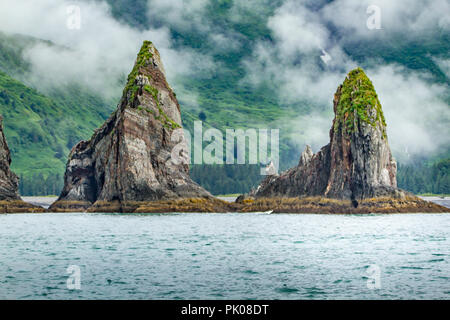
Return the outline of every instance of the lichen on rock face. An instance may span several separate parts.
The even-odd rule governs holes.
[[[336,107],[336,120],[334,124],[335,132],[341,127],[346,134],[351,134],[355,129],[357,125],[357,121],[361,121],[374,127],[378,125],[382,127],[383,134],[383,138],[386,138],[386,124],[381,105],[374,87],[372,83],[361,68],[356,68],[348,74],[343,84],[337,90],[336,97],[339,101]]]
[[[127,93],[131,90],[133,98],[139,87],[135,83],[136,79],[140,73],[140,68],[145,66],[148,63],[149,59],[153,57],[153,54],[151,53],[152,41],[144,41],[139,53],[138,54],[135,65],[130,73],[127,78],[127,83],[122,94],[127,97]]]
[[[170,130],[174,130],[182,126],[167,115],[162,108],[158,90],[155,83],[158,80],[152,78],[152,73],[148,71],[151,64],[155,64],[158,68],[162,67],[161,63],[154,60],[159,59],[159,54],[150,41],[144,41],[136,60],[135,64],[127,79],[127,83],[123,92],[123,97],[131,107],[135,107],[137,105],[138,110],[144,110],[154,115],[155,119],[161,122],[164,128]],[[140,96],[148,94],[153,99],[155,106],[155,111],[148,108],[142,108]],[[177,98],[166,82],[162,84],[168,88],[175,99]],[[155,78],[161,78],[159,74],[156,74]]]
[[[144,84],[144,91],[150,94],[153,98],[157,106],[158,111],[158,115],[154,118],[162,122],[163,126],[167,129],[171,129],[173,130],[182,127],[174,121],[168,117],[161,107],[160,104],[158,94],[159,96],[159,92],[156,88],[149,86],[151,85],[146,84],[145,86]],[[144,109],[149,113],[153,113],[153,111],[148,109]]]

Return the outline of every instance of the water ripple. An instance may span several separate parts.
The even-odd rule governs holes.
[[[450,260],[449,215],[355,215],[349,216],[309,215],[207,214],[141,214],[137,215],[65,213],[33,215],[0,215],[0,299],[449,299]],[[77,265],[81,272],[81,290],[69,290],[66,284],[71,275],[66,269],[71,265]],[[379,288],[371,289],[372,276],[379,272]]]

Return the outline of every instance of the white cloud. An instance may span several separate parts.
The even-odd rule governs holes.
[[[315,112],[314,110],[309,114],[292,119],[284,119],[282,123],[284,126],[288,125],[291,129],[288,137],[299,150],[303,151],[305,145],[310,145],[315,153],[318,151],[324,146],[329,143],[330,138],[329,136],[329,132],[333,118],[332,112],[328,112],[327,114]]]
[[[398,154],[404,156],[404,154],[411,156],[424,155],[438,151],[439,148],[450,146],[450,110],[448,105],[443,99],[448,90],[444,85],[430,84],[419,74],[408,72],[403,67],[388,65],[372,70],[368,70],[367,74],[374,84],[384,111],[388,127],[388,135],[391,147]]]
[[[25,53],[25,58],[32,64],[32,74],[29,79],[34,85],[41,89],[68,84],[73,82],[89,86],[95,91],[100,93],[107,97],[118,96],[121,91],[118,79],[128,74],[131,70],[138,51],[144,40],[151,40],[161,53],[169,81],[173,81],[179,75],[194,74],[198,72],[204,72],[214,68],[214,64],[211,58],[204,56],[189,49],[183,50],[174,50],[168,28],[162,28],[139,31],[128,26],[120,23],[111,16],[109,6],[102,2],[79,2],[55,0],[42,0],[38,1],[24,0],[5,0],[0,3],[0,30],[12,33],[19,33],[51,41],[57,45],[53,46],[42,44],[30,46]],[[66,10],[71,5],[76,5],[80,7],[81,29],[67,29],[68,14]]]
[[[231,32],[228,33],[211,33],[209,36],[209,41],[213,44],[211,53],[223,53],[235,51],[240,50],[243,40],[241,35]]]
[[[397,1],[385,0],[363,0],[359,1],[347,0],[336,0],[327,5],[321,10],[325,19],[338,27],[343,29],[347,38],[350,31],[353,38],[355,35],[359,36],[372,37],[376,36],[389,37],[396,33],[400,33],[405,37],[413,37],[419,33],[434,31],[440,29],[445,30],[449,30],[450,26],[450,20],[449,15],[444,13],[450,12],[450,3],[446,0],[424,0],[420,1],[412,0]],[[381,26],[381,30],[369,30],[367,27],[367,20],[373,13],[367,13],[367,8],[372,5],[377,6],[380,10]]]
[[[268,81],[279,90],[279,96],[283,103],[293,103],[303,99],[314,101],[315,104],[324,105],[330,102],[337,85],[349,69],[356,67],[355,63],[344,53],[342,49],[331,41],[331,36],[325,26],[321,23],[320,16],[303,5],[294,1],[288,1],[276,11],[275,15],[269,19],[268,26],[274,36],[274,42],[266,41],[259,42],[256,46],[251,57],[244,61],[248,74],[246,80],[256,85]],[[324,49],[332,59],[325,64],[321,58]]]
[[[297,103],[314,105],[313,111],[301,114],[295,119],[283,119],[280,123],[285,131],[289,132],[292,142],[298,146],[311,143],[315,149],[329,141],[328,134],[331,124],[332,101],[337,87],[345,80],[345,75],[357,65],[343,50],[326,26],[330,20],[345,30],[346,38],[359,39],[366,36],[366,8],[369,3],[381,5],[385,32],[387,28],[401,32],[408,30],[430,30],[429,26],[444,25],[445,19],[441,11],[447,7],[449,3],[436,6],[429,1],[408,6],[402,3],[383,1],[373,1],[361,2],[338,0],[319,9],[309,9],[307,3],[287,0],[267,22],[275,41],[261,41],[255,45],[252,56],[244,61],[248,74],[245,80],[257,86],[262,83],[268,83],[277,90],[280,101],[289,104]],[[373,80],[387,119],[389,140],[393,150],[403,161],[407,160],[406,155],[413,156],[436,152],[450,145],[450,110],[444,99],[449,90],[445,85],[430,84],[430,75],[418,73],[396,65],[380,65],[367,71],[369,77]],[[443,71],[448,73],[448,60],[441,59],[437,61]],[[331,59],[326,65],[320,58],[323,54],[322,49],[326,50]],[[359,31],[361,25],[364,31]]]
[[[274,16],[268,19],[268,26],[272,31],[274,38],[279,42],[280,48],[283,54],[291,56],[297,53],[308,53],[313,50],[324,49],[329,36],[327,28],[321,24],[318,17],[301,4],[293,1],[288,1],[276,11]]]
[[[150,21],[154,20],[163,21],[174,28],[183,29],[196,29],[199,31],[207,32],[209,30],[209,26],[205,12],[210,1],[208,0],[148,0],[148,14]]]
[[[210,17],[209,10],[213,0],[148,0],[148,16],[151,24],[155,22],[161,23],[166,27],[179,32],[192,32],[203,37],[200,41],[204,41],[210,44],[211,53],[235,51],[241,47],[241,35],[231,30],[225,30],[217,26],[215,21]]]
[[[434,58],[434,62],[438,65],[442,72],[450,79],[450,59],[438,58]]]

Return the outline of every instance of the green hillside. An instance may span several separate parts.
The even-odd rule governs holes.
[[[44,41],[35,38],[19,35],[7,35],[0,32],[0,113],[4,118],[5,133],[12,153],[12,169],[21,177],[20,190],[22,194],[59,194],[68,154],[73,146],[79,141],[90,137],[94,129],[104,121],[113,109],[113,103],[109,104],[97,95],[82,87],[73,85],[69,87],[55,89],[45,95],[32,88],[26,81],[30,66],[22,57],[25,46]]]
[[[4,119],[4,125],[6,134],[14,160],[13,165],[13,169],[19,173],[28,174],[36,168],[43,172],[46,176],[53,167],[60,169],[64,167],[64,162],[61,160],[68,151],[66,144],[66,138],[54,130],[59,126],[58,122],[64,118],[63,112],[53,100],[40,94],[35,90],[27,87],[0,71],[0,111]],[[39,158],[34,157],[39,153],[42,153]]]
[[[12,154],[12,169],[22,178],[21,185],[21,191],[25,194],[35,193],[52,194],[58,193],[61,185],[68,154],[75,143],[82,139],[89,138],[94,130],[103,120],[106,115],[85,108],[76,101],[70,101],[70,94],[55,94],[55,100],[43,95],[0,71],[0,113],[4,118],[4,129]],[[88,94],[80,90],[71,94],[86,95]],[[57,183],[56,187],[52,188],[53,183]],[[46,183],[47,178],[52,183]]]

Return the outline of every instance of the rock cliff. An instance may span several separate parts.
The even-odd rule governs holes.
[[[103,125],[93,135],[89,141],[81,141],[71,151],[67,165],[64,180],[64,187],[58,201],[49,208],[54,211],[75,211],[80,210],[117,212],[122,211],[133,212],[147,202],[152,202],[152,211],[165,210],[171,200],[177,200],[178,210],[172,207],[172,211],[194,210],[195,203],[213,202],[220,206],[221,202],[215,199],[206,191],[189,178],[189,165],[172,159],[173,152],[183,139],[183,135],[180,108],[175,94],[167,82],[159,53],[151,42],[145,41],[138,55],[134,66],[129,76],[117,109]],[[161,208],[154,204],[161,200]],[[195,202],[191,199],[203,199]],[[184,205],[182,199],[187,199]]]
[[[10,152],[3,130],[3,119],[0,115],[0,201],[5,200],[16,200],[20,199],[18,192],[19,179],[10,169],[11,159]]]
[[[384,203],[381,210],[388,212],[393,211],[388,208],[390,202],[395,206],[395,201],[402,201],[402,208],[407,210],[408,203],[416,203],[413,213],[423,207],[426,213],[431,209],[421,200],[408,193],[397,188],[396,175],[397,167],[389,147],[386,129],[386,124],[381,105],[372,83],[361,68],[357,68],[348,74],[343,84],[339,86],[335,94],[333,103],[335,116],[330,132],[330,143],[322,148],[318,153],[314,154],[308,145],[302,154],[298,166],[275,176],[268,176],[259,187],[248,195],[239,197],[238,202],[250,204],[255,199],[295,198],[304,200],[291,201],[291,210],[286,200],[280,200],[279,206],[283,203],[282,208],[287,212],[308,212],[316,210],[320,212],[335,212],[336,206],[341,210],[348,212],[347,207],[357,208],[361,205],[360,212],[375,210],[377,199]],[[271,209],[269,200],[266,207],[262,204],[260,209]],[[342,201],[323,201],[323,198]],[[301,202],[310,197],[302,206]],[[251,205],[244,210],[250,210]]]
[[[0,115],[0,213],[30,212],[41,212],[45,211],[43,208],[37,207],[22,201],[19,195],[18,190],[19,180],[15,173],[10,170],[11,158],[10,152],[3,130],[3,119]]]

